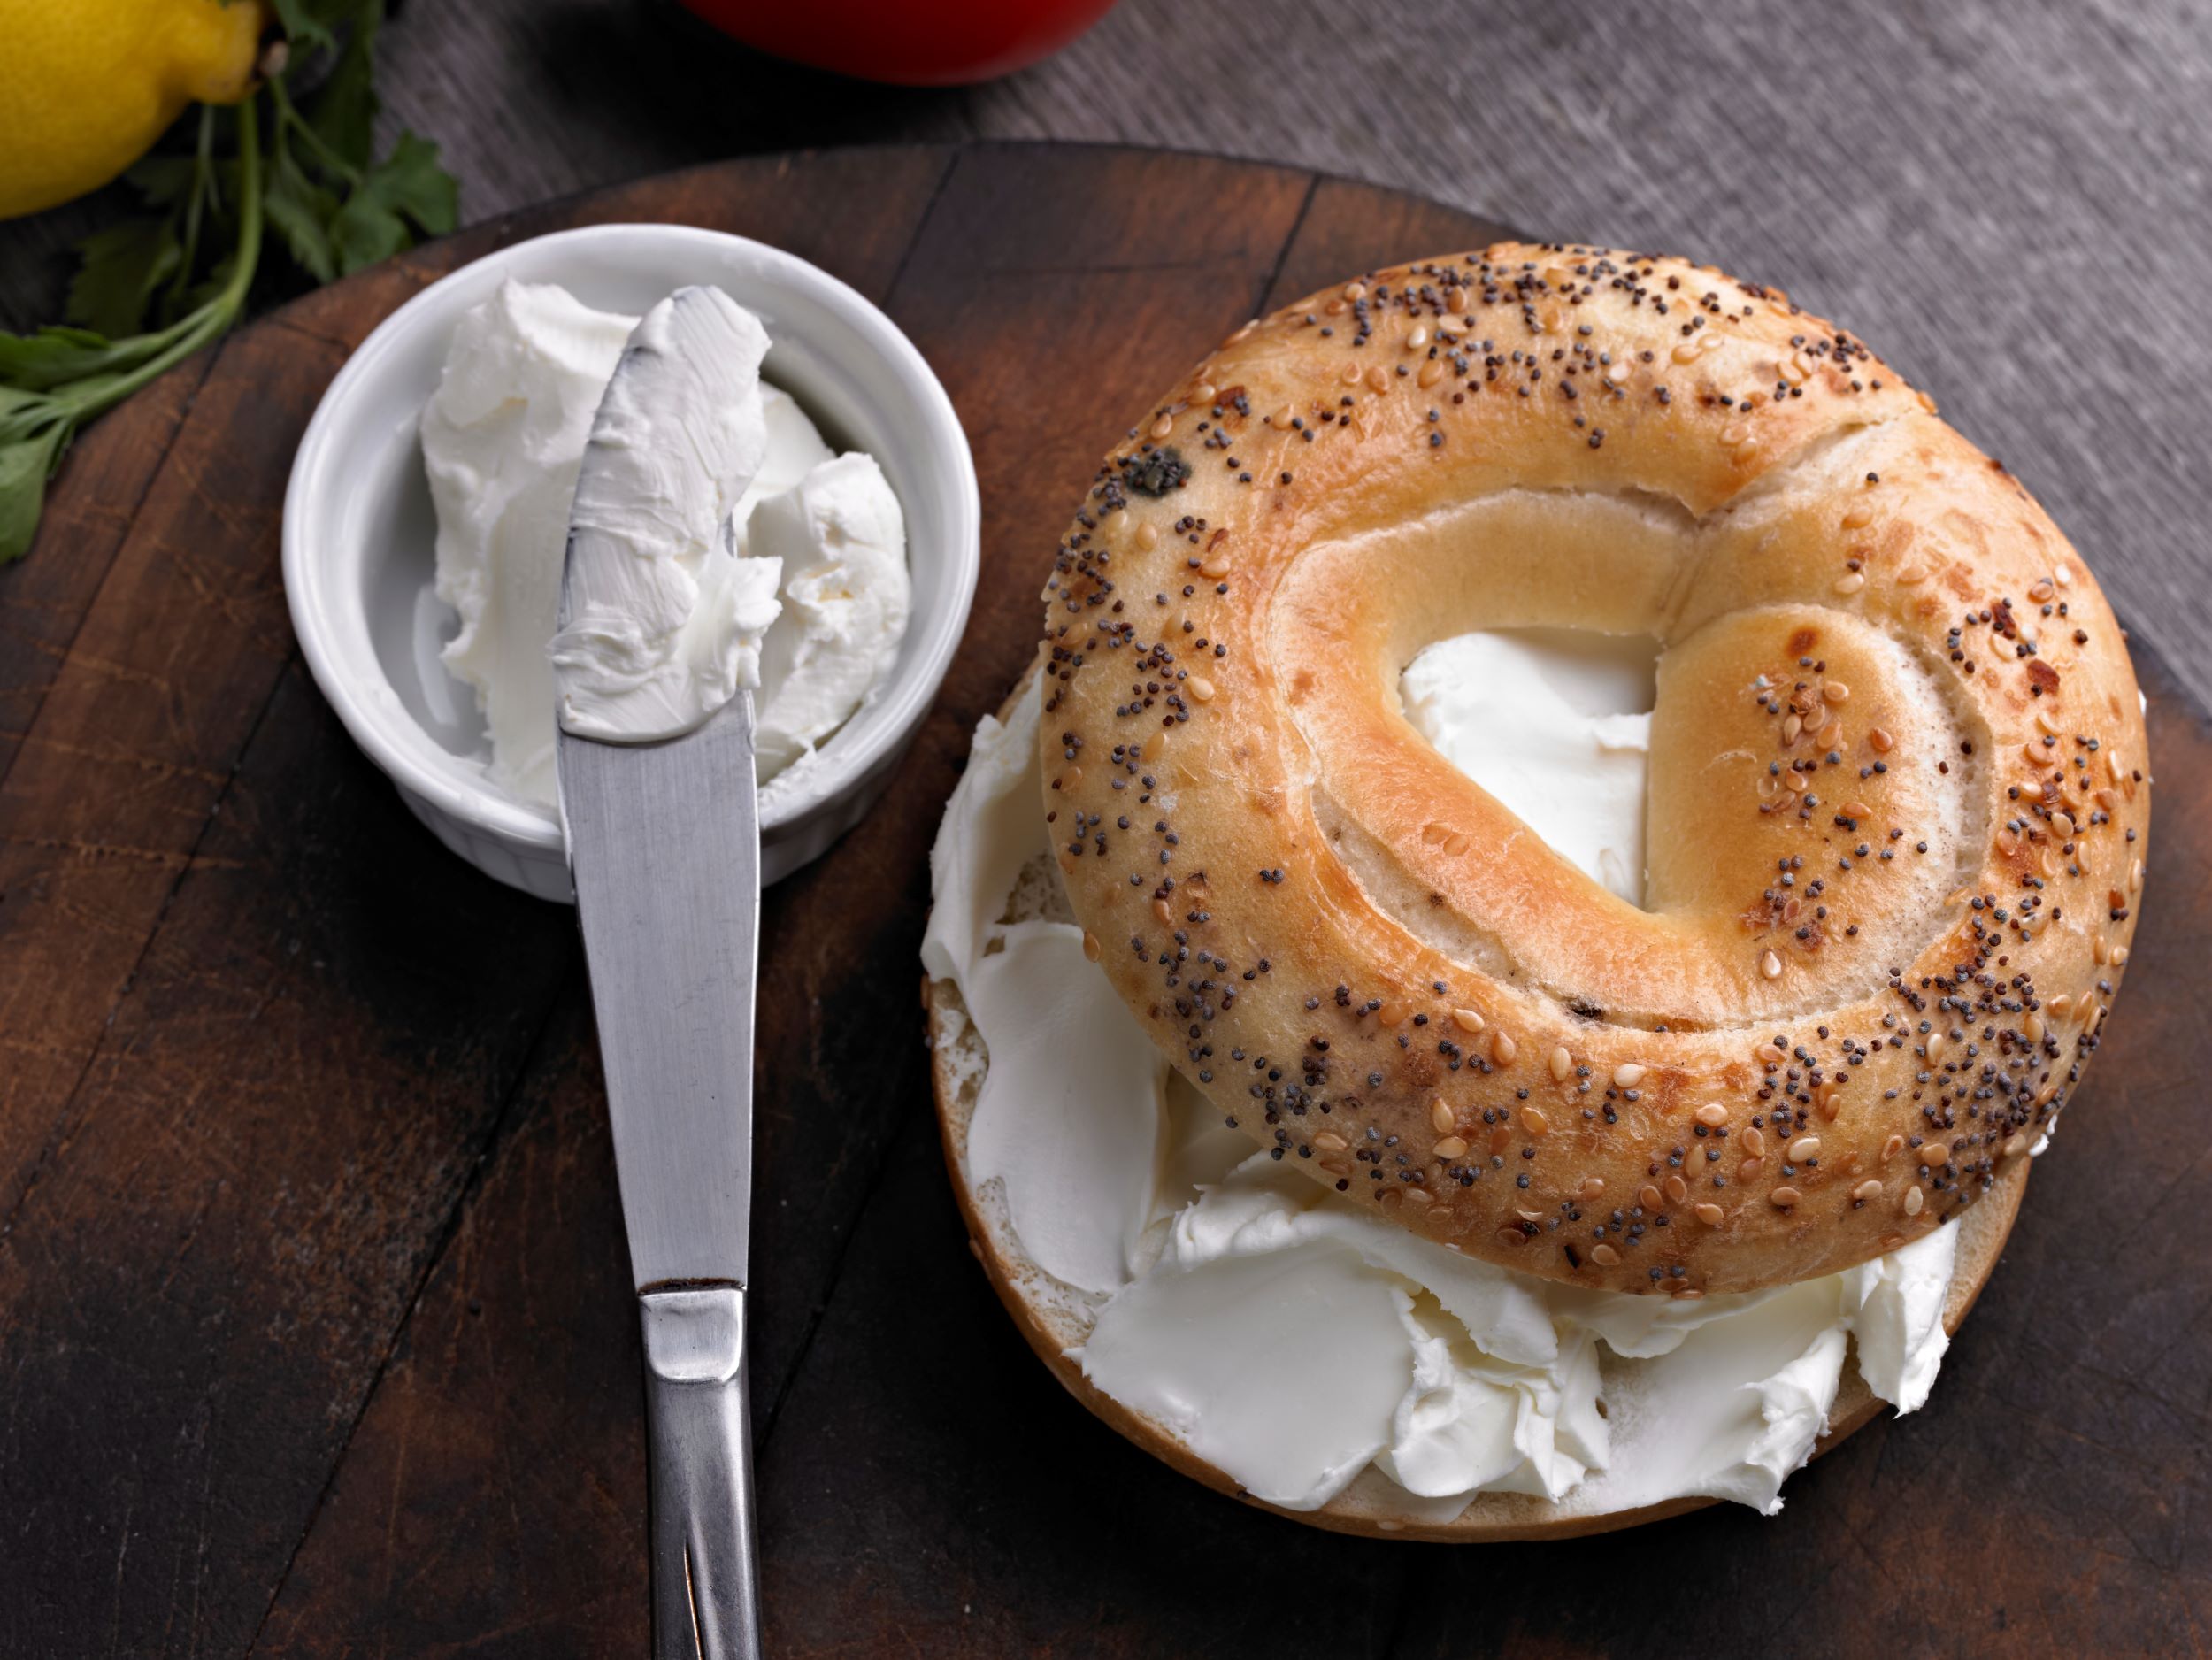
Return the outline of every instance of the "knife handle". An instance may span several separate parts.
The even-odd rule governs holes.
[[[743,1288],[723,1286],[646,1293],[640,1299],[646,1363],[650,1468],[653,1651],[656,1660],[755,1660],[760,1649]]]

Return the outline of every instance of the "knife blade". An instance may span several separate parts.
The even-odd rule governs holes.
[[[759,882],[753,704],[747,692],[687,735],[648,744],[611,744],[561,733],[557,764],[600,1041],[634,1285],[639,1291],[700,1281],[746,1282],[750,1190],[751,1072]]]
[[[751,1079],[759,893],[757,803],[752,696],[740,692],[693,729],[649,742],[609,742],[558,728],[556,767],[605,1077],[619,1187],[644,1339],[650,1470],[654,1653],[664,1660],[710,1660],[759,1654],[745,1328],[751,1160]],[[564,574],[560,626],[567,630],[579,558],[626,557],[636,549],[606,547],[607,526],[586,521],[582,503],[640,469],[639,446],[672,374],[702,373],[702,365],[638,347],[654,317],[648,315],[611,380],[582,464]],[[662,303],[680,337],[687,307],[724,296],[688,288]],[[741,373],[723,389],[735,396],[749,385]],[[713,557],[731,557],[726,526]]]

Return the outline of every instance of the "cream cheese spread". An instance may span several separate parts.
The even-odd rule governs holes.
[[[579,467],[601,396],[637,319],[594,311],[557,287],[510,281],[462,319],[420,424],[421,442],[437,519],[435,593],[460,617],[460,629],[442,654],[447,669],[474,689],[490,737],[489,778],[507,793],[551,810],[555,800],[553,680],[546,648],[557,626],[563,556]]]
[[[780,611],[762,638],[759,673],[764,690],[757,713],[757,754],[763,776],[775,776],[798,761],[843,724],[890,669],[907,626],[910,599],[901,506],[873,457],[856,452],[823,459],[787,487],[760,496],[746,524],[747,553],[755,559],[775,560],[781,571]]]
[[[1645,875],[1645,802],[1655,642],[1561,629],[1474,633],[1438,642],[1417,655],[1401,677],[1401,698],[1408,720],[1447,758],[1511,810],[1552,849],[1628,903],[1641,905]]]
[[[1948,1342],[1941,1322],[1957,1240],[1955,1224],[1847,1272],[1756,1294],[1689,1301],[1585,1290],[1479,1263],[1371,1215],[1230,1131],[1164,1058],[1082,949],[1080,929],[1053,912],[1009,921],[1018,886],[1055,880],[1040,808],[1035,687],[1004,721],[986,718],[932,852],[934,907],[922,952],[928,973],[956,981],[989,1060],[969,1127],[969,1169],[979,1187],[995,1184],[1024,1253],[1088,1305],[1093,1325],[1076,1357],[1096,1387],[1162,1426],[1257,1496],[1291,1509],[1317,1509],[1356,1481],[1409,1517],[1448,1521],[1481,1492],[1540,1494],[1570,1513],[1609,1514],[1686,1495],[1735,1500],[1768,1513],[1825,1427],[1851,1346],[1871,1390],[1906,1412],[1924,1403]],[[1406,689],[1441,750],[1470,754],[1497,733],[1501,703],[1455,703],[1448,685],[1471,665],[1518,662],[1571,683],[1583,672],[1539,639],[1491,637],[1432,649],[1451,671]],[[1642,791],[1581,762],[1574,780],[1545,779],[1544,811],[1572,813],[1579,792],[1616,822],[1642,814]],[[1493,769],[1485,785],[1517,812],[1524,804],[1512,774]],[[1611,832],[1595,848],[1612,846],[1640,884],[1640,860]],[[1543,772],[1540,758],[1512,763],[1521,777]]]
[[[680,289],[649,311],[633,332],[593,422],[571,513],[562,626],[550,644],[559,724],[565,731],[603,741],[644,742],[677,736],[701,725],[741,688],[757,686],[759,640],[778,615],[779,564],[736,556],[731,515],[764,460],[767,438],[757,373],[769,342],[758,320],[715,288]]]
[[[835,454],[795,399],[759,378],[759,325],[733,304],[725,348],[739,356],[733,370],[755,388],[730,411],[694,411],[731,444],[722,479],[682,465],[683,444],[640,450],[653,459],[611,522],[680,540],[688,550],[648,590],[634,588],[622,601],[642,607],[596,643],[603,696],[617,684],[657,685],[665,706],[643,726],[666,726],[679,705],[695,714],[757,676],[757,760],[763,783],[787,774],[850,718],[887,672],[905,628],[911,601],[903,519],[896,496],[870,457]],[[463,319],[420,425],[425,459],[438,519],[436,595],[460,616],[460,630],[442,652],[445,667],[475,691],[489,738],[488,778],[513,796],[553,811],[556,693],[548,645],[556,630],[567,530],[584,450],[611,377],[641,319],[587,308],[557,285],[510,281]],[[624,631],[649,613],[665,622],[673,606],[687,619],[665,640],[657,672],[648,670],[642,636]],[[756,511],[777,503],[769,519],[774,549],[755,548]]]

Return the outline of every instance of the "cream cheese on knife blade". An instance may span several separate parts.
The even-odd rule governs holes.
[[[550,646],[561,727],[599,741],[641,742],[673,737],[697,727],[741,689],[757,686],[759,640],[777,616],[780,561],[739,558],[732,540],[731,514],[764,459],[767,440],[757,374],[769,342],[758,320],[716,288],[683,289],[650,310],[634,330],[590,431],[593,465],[583,471],[571,512],[563,625]]]
[[[442,653],[448,669],[474,689],[490,736],[489,777],[518,798],[552,810],[555,692],[547,645],[556,628],[566,519],[597,403],[638,319],[589,309],[556,285],[510,281],[464,318],[421,426],[425,458],[438,515],[437,594],[460,615],[461,631]],[[869,457],[835,455],[801,406],[779,387],[757,382],[758,413],[766,440],[754,472],[729,505],[728,554],[740,563],[754,557],[754,510],[805,486],[780,516],[798,530],[776,536],[780,581],[764,596],[757,570],[741,582],[710,583],[709,609],[698,620],[728,633],[718,648],[694,634],[695,659],[714,664],[718,649],[733,650],[738,669],[758,657],[758,771],[763,782],[799,778],[809,754],[848,720],[887,673],[904,632],[911,602],[903,520],[896,496]]]

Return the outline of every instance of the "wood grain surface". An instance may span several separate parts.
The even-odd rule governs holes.
[[[887,305],[942,374],[974,442],[985,505],[984,577],[965,649],[882,804],[831,854],[767,897],[757,1069],[762,1191],[791,1196],[756,1211],[756,1387],[769,1650],[779,1655],[2195,1653],[2212,1644],[2212,1282],[2186,1247],[2212,1196],[2200,1123],[2212,1034],[2196,943],[2212,926],[2212,732],[2154,653],[2139,649],[2162,795],[2131,980],[2083,1097],[1927,1411],[1876,1424],[1793,1482],[1778,1519],[1726,1508],[1576,1544],[1450,1550],[1326,1536],[1214,1497],[1123,1443],[1066,1397],[1021,1344],[972,1261],[938,1159],[915,992],[930,839],[978,719],[1022,668],[1056,529],[1129,412],[1243,316],[1374,262],[1479,243],[1496,229],[1433,203],[1290,170],[1123,149],[988,145],[860,150],[721,164],[506,219],[295,303],[104,421],[68,464],[39,546],[0,589],[0,1655],[588,1656],[641,1653],[646,1614],[639,1361],[600,1083],[571,916],[495,887],[439,849],[347,739],[298,663],[277,584],[277,515],[292,445],[346,351],[422,283],[495,244],[572,223],[657,217],[745,232],[814,258]]]

